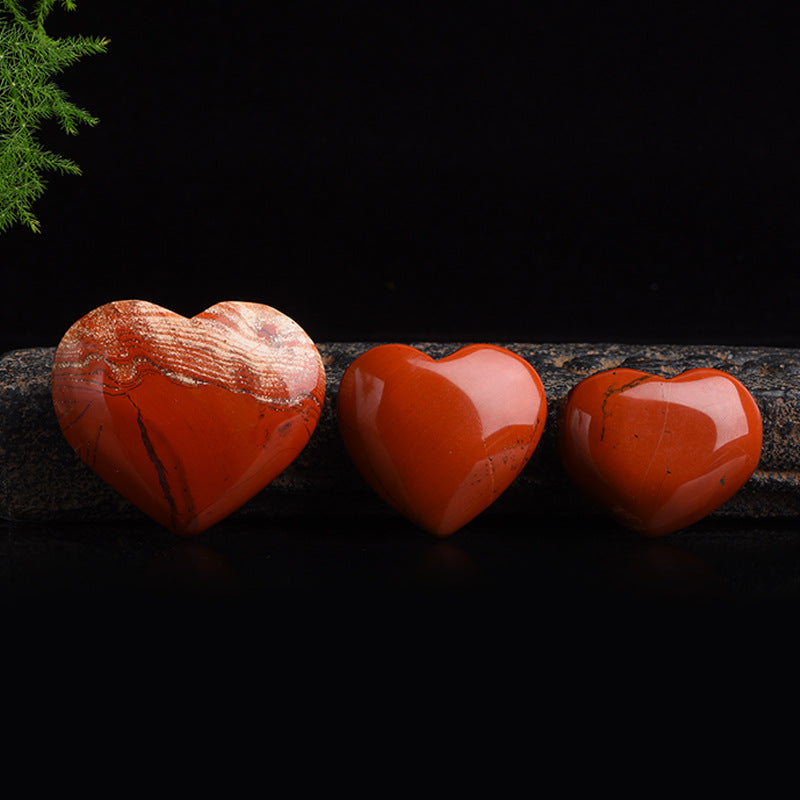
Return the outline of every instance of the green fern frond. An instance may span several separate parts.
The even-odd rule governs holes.
[[[34,11],[34,16],[37,26],[40,30],[44,30],[44,22],[55,4],[57,0],[40,0],[35,4]],[[62,0],[62,4],[67,11],[75,10],[77,4],[72,0]]]
[[[24,27],[28,27],[30,23],[19,3],[15,0],[3,0],[3,5],[6,9],[8,13],[12,15],[16,23]]]
[[[52,78],[84,56],[106,52],[109,40],[99,37],[76,37],[50,38],[43,25],[58,0],[36,0],[29,16],[17,0],[0,0],[0,234],[16,223],[26,225],[34,231],[40,231],[40,224],[32,210],[32,205],[43,193],[47,186],[42,173],[53,171],[65,174],[80,174],[80,168],[72,161],[42,148],[34,136],[44,121],[54,119],[66,133],[77,134],[79,125],[97,125],[98,119],[70,101],[69,96],[53,82]],[[61,0],[60,4],[67,12],[76,9],[75,0]]]

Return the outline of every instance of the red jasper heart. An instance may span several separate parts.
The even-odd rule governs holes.
[[[325,375],[318,349],[299,325],[276,309],[258,303],[222,302],[189,319],[146,301],[128,300],[108,303],[90,312],[69,328],[57,348],[52,373],[52,391],[55,410],[63,434],[82,460],[117,491],[151,517],[182,536],[199,533],[233,512],[267,485],[295,459],[315,429],[325,396]]]
[[[574,482],[600,507],[624,525],[652,538],[681,529],[705,517],[728,500],[744,485],[758,465],[762,443],[762,423],[758,406],[749,392],[735,377],[714,369],[693,369],[669,379],[631,369],[616,369],[599,373],[582,381],[571,390],[560,410],[558,438],[562,462]]]
[[[339,387],[337,410],[342,438],[355,465],[370,486],[391,506],[422,528],[443,538],[461,528],[500,496],[524,467],[538,444],[546,416],[545,392],[538,374],[524,359],[504,348],[491,345],[469,345],[438,361],[410,346],[393,344],[374,347],[357,358],[346,370]]]

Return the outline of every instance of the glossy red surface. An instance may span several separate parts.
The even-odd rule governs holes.
[[[573,387],[560,411],[558,438],[562,462],[574,482],[600,507],[624,525],[647,536],[659,536],[678,530],[698,521],[726,502],[744,485],[758,465],[762,443],[762,421],[756,402],[741,382],[726,373],[711,369],[693,369],[669,379],[630,369],[616,369],[593,375]]]
[[[189,319],[148,302],[127,299],[99,307],[72,325],[57,347],[52,374],[53,404],[64,436],[82,460],[115,489],[151,517],[182,536],[196,534],[224,518],[260,491],[292,462],[306,444],[317,424],[325,393],[325,372],[316,346],[298,324],[269,306],[234,301],[218,304]]]
[[[438,536],[449,536],[484,510],[504,492],[529,460],[541,436],[546,416],[545,392],[537,372],[522,358],[504,348],[491,345],[471,345],[437,361],[409,345],[379,345],[358,357],[345,372],[339,388],[337,410],[343,440],[359,472],[384,500],[418,526]]]

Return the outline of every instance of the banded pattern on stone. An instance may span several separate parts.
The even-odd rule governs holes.
[[[107,483],[147,514],[179,534],[194,534],[221,520],[261,490],[293,461],[314,432],[324,402],[325,375],[318,349],[299,325],[276,309],[255,303],[224,301],[189,319],[154,304],[138,300],[113,301],[89,313],[70,327],[55,352],[52,374],[53,403],[62,432],[79,457]]]

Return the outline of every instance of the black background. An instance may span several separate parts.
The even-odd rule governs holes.
[[[41,131],[47,145],[81,164],[82,177],[54,177],[37,208],[42,234],[17,227],[0,237],[2,276],[1,349],[55,345],[71,323],[94,307],[114,299],[141,298],[190,316],[223,299],[254,300],[272,305],[296,319],[316,341],[624,341],[800,346],[795,300],[800,288],[800,103],[796,11],[791,5],[679,3],[406,3],[116,2],[81,0],[75,13],[52,12],[50,32],[108,36],[109,53],[87,58],[58,79],[74,101],[102,119],[71,138],[49,124]],[[562,602],[577,585],[632,588],[669,596],[793,596],[798,543],[793,526],[768,533],[709,523],[648,546],[607,524],[572,533],[564,520],[518,521],[502,526],[480,519],[441,546],[399,520],[380,530],[322,518],[267,533],[223,522],[191,550],[156,531],[15,529],[14,563],[5,576],[20,596],[49,587],[129,585],[132,576],[160,574],[157,564],[188,564],[191,581],[227,592],[230,568],[267,595],[274,588],[370,589],[382,587],[536,586],[537,600]]]
[[[35,206],[44,229],[39,236],[17,227],[0,238],[3,281],[2,348],[55,344],[71,322],[103,302],[135,296],[191,315],[224,298],[263,301],[294,317],[315,340],[622,341],[800,345],[795,317],[800,239],[800,119],[796,9],[747,4],[491,3],[382,3],[140,2],[133,8],[117,3],[82,0],[76,12],[53,11],[50,31],[108,36],[109,53],[87,58],[58,78],[73,100],[102,119],[72,138],[49,125],[43,131],[47,145],[81,164],[83,177],[52,177],[47,195]]]

